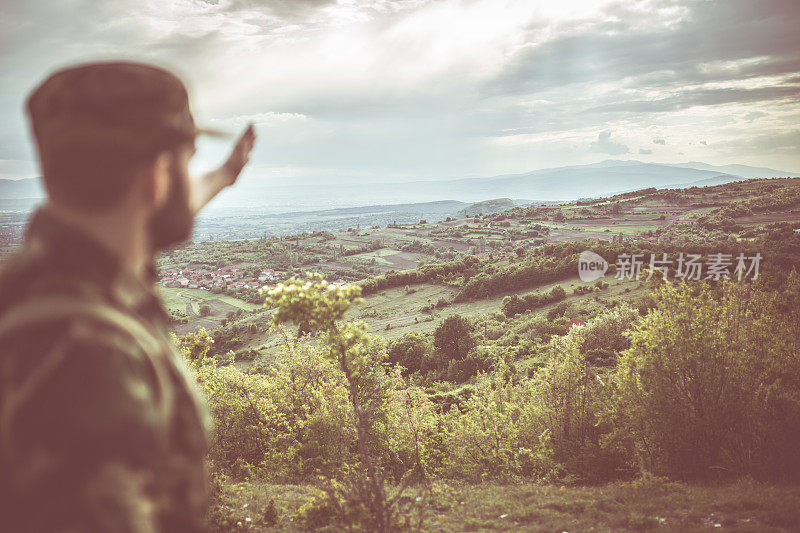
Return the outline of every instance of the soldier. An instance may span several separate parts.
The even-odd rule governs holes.
[[[85,64],[56,72],[34,90],[26,103],[49,200],[32,215],[22,247],[6,262],[0,274],[0,529],[7,531],[197,531],[205,529],[205,465],[207,414],[168,335],[168,316],[155,289],[154,255],[190,237],[195,213],[221,190],[234,183],[248,159],[255,137],[251,124],[238,140],[224,165],[192,182],[186,167],[194,152],[196,135],[209,131],[197,129],[190,113],[186,89],[178,78],[161,68],[129,62]]]

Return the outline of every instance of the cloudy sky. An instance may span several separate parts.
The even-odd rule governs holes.
[[[48,72],[72,62],[116,58],[140,59],[172,68],[188,82],[198,123],[234,131],[253,120],[260,136],[249,173],[254,178],[280,179],[297,175],[370,176],[388,180],[497,175],[615,158],[659,162],[741,163],[800,172],[800,3],[796,0],[645,1],[531,0],[95,0],[3,0],[0,4],[0,177],[24,177],[38,173],[22,109],[25,96]],[[199,165],[209,165],[223,156],[224,144],[209,141],[201,146]]]

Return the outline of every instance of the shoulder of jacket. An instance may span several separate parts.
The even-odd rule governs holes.
[[[15,340],[19,342],[27,338],[35,340],[35,336],[44,332],[49,332],[50,336],[59,341],[78,332],[85,338],[86,335],[96,335],[99,340],[124,339],[120,346],[137,345],[147,351],[160,350],[161,343],[141,322],[138,318],[103,301],[81,298],[75,295],[63,294],[37,295],[15,304],[6,309],[0,317],[0,342]]]
[[[6,383],[19,383],[17,397],[25,398],[43,389],[41,385],[58,376],[65,376],[75,372],[103,374],[111,381],[117,380],[152,396],[160,417],[167,420],[170,384],[162,355],[167,347],[134,317],[103,302],[78,300],[61,295],[40,299],[32,299],[14,306],[0,318],[0,374],[4,374]],[[9,388],[4,394],[12,394]]]

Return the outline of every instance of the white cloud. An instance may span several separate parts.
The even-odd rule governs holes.
[[[291,122],[306,121],[308,117],[301,113],[280,113],[271,111],[246,115],[238,115],[229,119],[217,120],[211,120],[215,122],[229,123],[238,126],[246,125],[251,123],[257,126],[267,127],[276,126]]]
[[[537,167],[584,163],[658,144],[658,157],[695,157],[716,164],[737,163],[741,157],[761,166],[800,168],[800,147],[786,146],[800,118],[800,33],[800,12],[790,0],[703,2],[671,0],[532,2],[528,0],[263,0],[129,0],[45,2],[10,0],[0,8],[0,158],[33,162],[21,111],[26,92],[51,69],[76,60],[122,57],[154,61],[176,70],[190,85],[197,122],[238,128],[253,120],[264,133],[254,152],[253,167],[419,176],[523,172]],[[746,141],[755,135],[762,141],[747,154]],[[687,144],[702,135],[708,144]],[[209,161],[221,157],[220,153],[202,157]]]
[[[599,133],[596,141],[592,142],[590,146],[590,151],[613,155],[618,155],[628,153],[629,149],[626,145],[619,143],[610,140],[611,132],[609,131],[605,131]]]

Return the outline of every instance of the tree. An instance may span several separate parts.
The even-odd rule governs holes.
[[[205,328],[201,328],[194,333],[190,333],[180,338],[177,343],[179,347],[186,355],[188,359],[193,360],[205,358],[210,350],[214,341],[212,337],[207,332]]]
[[[422,369],[424,361],[429,357],[431,349],[429,340],[424,336],[417,333],[407,333],[390,343],[387,352],[387,359],[390,363],[403,366],[406,370],[406,373],[411,373]]]
[[[328,488],[326,500],[333,509],[338,509],[342,518],[359,519],[366,530],[381,532],[396,529],[398,500],[406,487],[404,482],[391,498],[387,492],[382,454],[386,440],[385,429],[389,424],[389,394],[391,384],[382,364],[385,359],[385,350],[367,332],[364,322],[347,322],[342,319],[352,303],[361,302],[361,287],[354,285],[339,286],[327,283],[320,274],[309,274],[306,279],[291,278],[268,292],[265,304],[277,308],[273,318],[276,325],[286,322],[303,323],[321,334],[327,357],[338,365],[346,380],[356,433],[359,464],[345,477],[343,490],[341,484],[331,483]],[[346,510],[339,503],[343,498]]]
[[[437,353],[440,363],[443,363],[446,368],[450,360],[457,360],[464,359],[467,355],[477,344],[471,332],[471,326],[467,318],[458,315],[451,315],[444,320],[434,331],[434,348]]]
[[[212,313],[212,309],[210,305],[208,304],[202,304],[199,308],[199,316],[204,317],[208,316]]]
[[[585,481],[603,481],[620,474],[620,466],[625,463],[622,454],[608,452],[601,448],[600,439],[605,428],[598,423],[598,415],[601,411],[600,405],[602,382],[595,368],[591,367],[579,349],[582,339],[582,329],[573,329],[565,335],[557,338],[549,345],[544,364],[527,385],[529,397],[527,402],[531,407],[528,413],[529,419],[523,426],[530,425],[534,427],[533,436],[543,431],[548,431],[553,458],[561,464],[572,474]]]

